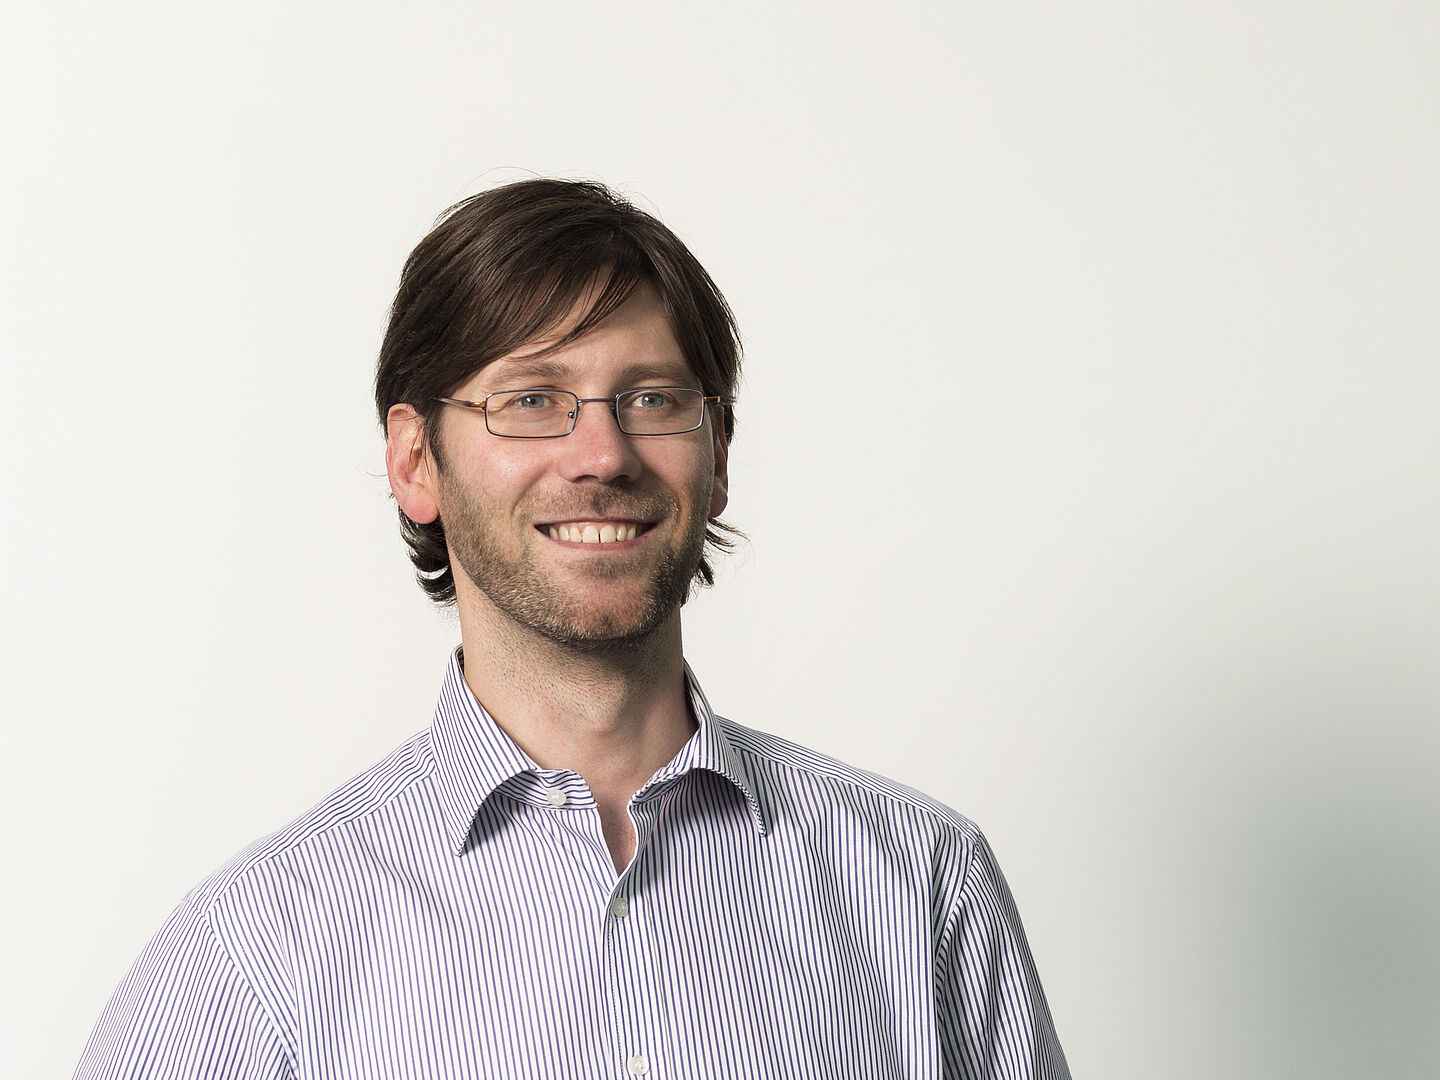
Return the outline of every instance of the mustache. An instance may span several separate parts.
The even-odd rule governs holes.
[[[658,494],[648,495],[611,488],[598,488],[582,498],[537,508],[536,520],[550,522],[596,518],[607,518],[653,522],[678,512],[678,503],[674,500]]]

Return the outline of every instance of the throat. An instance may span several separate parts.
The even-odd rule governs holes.
[[[636,847],[636,836],[633,823],[628,814],[628,797],[625,802],[617,806],[612,802],[599,802],[599,813],[603,836],[617,875],[623,874],[634,859]]]

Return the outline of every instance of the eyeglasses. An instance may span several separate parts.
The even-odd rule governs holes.
[[[570,435],[576,426],[581,406],[591,402],[608,404],[622,433],[635,436],[656,436],[686,433],[698,429],[704,421],[704,409],[707,404],[726,405],[734,403],[720,396],[705,395],[702,390],[684,387],[648,386],[621,390],[611,398],[580,398],[572,392],[540,388],[501,391],[488,394],[480,402],[439,396],[436,401],[483,412],[488,432],[504,438],[555,438]]]

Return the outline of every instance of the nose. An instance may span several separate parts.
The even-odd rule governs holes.
[[[566,478],[572,481],[592,480],[604,483],[632,481],[639,477],[642,468],[633,440],[619,429],[613,398],[580,399],[574,429],[570,435],[557,441],[562,447],[561,469]]]

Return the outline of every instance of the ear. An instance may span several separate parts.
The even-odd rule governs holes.
[[[725,434],[722,424],[717,423],[714,427],[714,450],[715,472],[708,517],[718,518],[728,503],[728,439]]]
[[[435,521],[440,514],[436,492],[438,477],[426,441],[423,419],[410,404],[395,404],[387,412],[387,434],[386,465],[391,489],[401,509],[412,521],[423,525]]]

